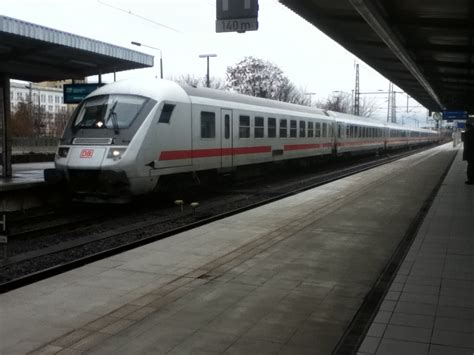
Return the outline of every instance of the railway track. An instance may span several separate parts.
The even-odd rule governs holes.
[[[51,220],[49,224],[39,223],[35,227],[25,228],[18,228],[16,234],[9,235],[14,242],[7,258],[0,259],[0,293],[14,289],[112,255],[147,244],[219,219],[251,209],[301,192],[402,158],[420,151],[420,150],[404,152],[370,161],[359,161],[348,167],[340,167],[336,170],[288,178],[282,180],[263,181],[256,185],[240,184],[230,189],[219,188],[215,189],[207,188],[200,192],[201,205],[195,210],[188,207],[182,212],[178,206],[159,207],[141,206],[131,213],[129,208],[114,210],[110,213],[82,213],[70,216],[66,215],[56,219],[50,215]]]

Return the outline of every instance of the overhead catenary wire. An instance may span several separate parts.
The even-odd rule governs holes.
[[[182,34],[185,33],[175,28],[169,26],[150,19],[140,15],[134,13],[129,10],[123,9],[119,7],[109,4],[101,0],[97,0],[98,2],[99,3],[103,5],[125,13],[132,16],[136,17],[140,19],[151,23],[158,26],[178,33]]]

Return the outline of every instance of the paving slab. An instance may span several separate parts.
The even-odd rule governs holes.
[[[431,193],[456,153],[449,145],[444,145],[261,207],[83,267],[0,296],[1,313],[0,352],[6,354],[31,351],[74,353],[79,351],[96,354],[132,353],[137,354],[188,353],[331,353],[427,198]],[[393,311],[405,310],[414,302],[401,300],[403,292],[400,288],[413,275],[412,281],[424,277],[410,274],[411,268],[407,267],[391,297],[379,319],[388,328]],[[420,349],[425,347],[412,346],[412,340],[400,340],[407,332],[404,324],[392,324],[394,338],[371,343],[384,348],[388,341],[400,342],[400,349]],[[437,309],[438,304],[424,303],[431,294],[415,291],[419,304]],[[41,325],[52,329],[39,337],[34,330]],[[457,347],[468,341],[460,336],[455,343],[439,345]],[[441,340],[452,330],[437,328]],[[68,343],[72,333],[85,335]],[[425,339],[422,326],[416,340]],[[450,293],[446,293],[446,307],[450,307]],[[33,312],[37,312],[37,322],[31,322]],[[444,271],[434,279],[443,277]],[[470,282],[467,276],[461,281]]]
[[[391,306],[387,310],[387,304],[381,308],[358,351],[362,354],[393,354],[398,353],[431,354],[474,354],[474,285],[473,281],[474,267],[474,188],[464,184],[466,164],[462,160],[462,152],[460,151],[437,195],[393,283],[398,289],[402,288],[398,299],[393,299],[389,293],[384,300],[391,300]],[[371,329],[379,324],[388,325],[383,333],[377,333],[378,341],[374,341]]]

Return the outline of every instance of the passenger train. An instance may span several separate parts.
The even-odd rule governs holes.
[[[55,169],[45,172],[46,181],[65,181],[78,199],[118,202],[155,191],[164,176],[205,171],[229,172],[238,167],[319,156],[351,154],[355,152],[376,151],[433,143],[439,141],[439,134],[434,131],[381,123],[365,118],[314,108],[205,88],[196,88],[165,80],[140,80],[135,79],[121,81],[103,86],[92,93],[77,107],[66,127],[60,142],[55,159]]]

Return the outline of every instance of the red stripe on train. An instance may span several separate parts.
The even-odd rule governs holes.
[[[190,150],[168,151],[163,151],[160,155],[159,160],[175,160],[197,158],[203,158],[236,155],[267,153],[271,152],[271,146],[260,146],[258,147],[249,147],[227,148],[220,148],[202,149]]]
[[[312,149],[321,148],[322,145],[320,144],[293,144],[291,145],[284,145],[284,150],[286,151],[299,150]]]

